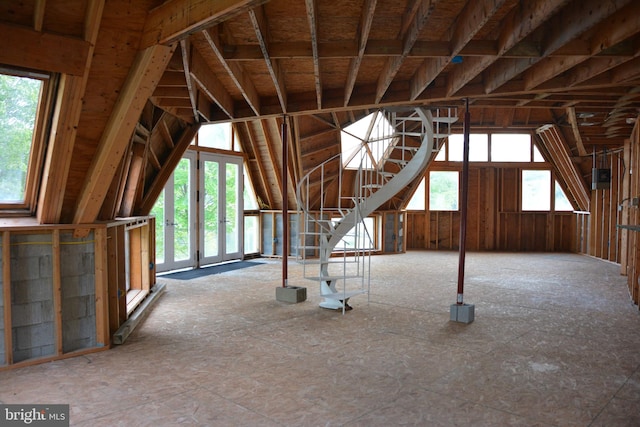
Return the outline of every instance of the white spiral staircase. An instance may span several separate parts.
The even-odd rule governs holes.
[[[359,294],[368,294],[370,286],[370,258],[374,243],[374,230],[368,229],[365,219],[383,204],[423,173],[432,157],[433,150],[439,147],[439,140],[450,135],[451,124],[457,120],[457,109],[416,107],[377,111],[356,153],[349,156],[349,165],[358,164],[353,187],[356,194],[338,197],[338,206],[325,206],[325,190],[329,185],[338,186],[338,193],[342,194],[345,172],[342,161],[343,154],[332,157],[307,173],[298,183],[296,194],[301,227],[298,243],[297,258],[304,266],[304,277],[319,283],[321,299],[320,307],[345,311],[351,308],[348,304],[349,298]],[[311,189],[319,187],[319,207],[310,208]],[[333,162],[340,162],[338,176],[328,176],[326,170],[335,169]],[[353,180],[353,170],[348,176]],[[380,126],[373,123],[385,123]]]

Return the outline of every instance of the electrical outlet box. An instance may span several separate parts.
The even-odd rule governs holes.
[[[592,168],[592,190],[605,189],[609,189],[611,180],[611,169]]]

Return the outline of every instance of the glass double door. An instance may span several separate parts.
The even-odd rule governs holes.
[[[156,268],[158,272],[197,267],[242,258],[243,191],[242,158],[233,156],[216,155],[202,152],[188,151],[177,166],[151,213],[156,216]]]

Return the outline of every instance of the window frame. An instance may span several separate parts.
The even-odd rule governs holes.
[[[31,79],[40,80],[42,84],[38,98],[30,151],[27,166],[23,202],[0,202],[0,216],[4,217],[11,216],[30,216],[36,213],[38,193],[40,187],[41,175],[45,158],[46,142],[50,134],[50,122],[53,111],[58,78],[56,74],[13,68],[7,68],[0,66],[0,74]]]

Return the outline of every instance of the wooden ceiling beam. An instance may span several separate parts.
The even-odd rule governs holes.
[[[51,33],[36,31],[30,28],[3,23],[0,23],[0,39],[5,47],[0,50],[0,63],[13,66],[56,73],[67,74],[75,76],[83,76],[87,62],[92,60],[88,57],[93,50],[93,46],[88,40]],[[99,28],[99,22],[94,25]]]
[[[262,6],[253,10],[249,11],[249,16],[261,48],[265,63],[274,85],[281,107],[283,113],[287,113],[287,100],[286,89],[284,85],[284,79],[278,61],[270,58],[269,51],[268,23],[267,23]]]
[[[569,6],[564,8],[545,23],[544,32],[547,36],[542,47],[542,56],[546,57],[594,27],[612,15],[618,10],[627,4],[631,0],[614,0],[604,3],[600,0],[574,0]],[[491,67],[491,71],[485,75],[485,92],[490,93],[528,69],[540,60],[538,59],[531,58],[524,60],[506,60],[496,67]]]
[[[589,56],[557,57],[551,57],[543,59],[528,70],[523,77],[526,89],[532,89],[562,73],[576,67],[582,75],[589,72],[594,76],[602,72],[585,66],[575,67],[587,61],[590,57],[602,53],[607,49],[618,44],[635,35],[640,24],[640,2],[633,2],[610,16],[607,21],[596,26],[591,32],[593,36],[588,40],[589,50]],[[622,61],[617,58],[613,58],[611,62]],[[589,77],[581,77],[583,82]]]
[[[452,96],[497,60],[499,56],[504,55],[516,46],[566,4],[569,0],[533,0],[525,2],[519,2],[511,13],[509,13],[500,26],[501,30],[497,39],[497,49],[496,56],[487,56],[475,58],[465,58],[462,64],[454,68],[448,80],[447,91],[448,96]]]
[[[226,61],[224,58],[222,45],[219,39],[218,26],[211,29],[202,31],[202,34],[210,47],[217,57],[219,61],[240,91],[245,100],[249,106],[257,116],[261,116],[260,101],[256,88],[250,78],[240,64]]]
[[[73,224],[90,223],[95,222],[108,188],[102,183],[111,182],[141,113],[147,100],[152,94],[163,73],[176,47],[175,45],[168,47],[159,45],[145,50],[139,53],[130,70],[129,75],[123,86],[112,114],[107,124],[77,200],[73,216]]]
[[[574,107],[568,107],[566,110],[567,119],[570,123],[576,144],[579,156],[583,156],[587,155],[586,149],[585,149],[580,132]]]
[[[165,159],[160,171],[155,175],[147,191],[143,196],[139,206],[135,206],[134,214],[139,215],[148,215],[152,209],[170,177],[198,132],[201,124],[197,121],[196,123],[188,125],[183,129],[176,142],[172,144],[172,148],[169,156]],[[165,133],[164,128],[168,133],[168,126],[164,117],[160,128],[161,132]],[[169,138],[172,140],[169,133]]]
[[[34,9],[33,27],[35,31],[40,32],[42,31],[44,18],[46,7],[46,0],[35,0]]]
[[[169,0],[149,12],[143,32],[140,49],[144,49],[156,44],[170,44],[175,41],[185,38],[190,34],[222,22],[238,14],[265,3],[269,0]]]
[[[375,97],[375,103],[379,103],[387,91],[404,61],[413,47],[420,33],[425,26],[434,8],[434,4],[433,0],[421,0],[416,2],[411,17],[405,17],[402,22],[406,24],[401,32],[402,46],[402,50],[401,55],[392,57],[387,60],[378,79]]]
[[[190,70],[190,51],[192,50],[191,45],[188,39],[184,39],[179,42],[180,47],[183,69],[185,79],[189,95],[189,99],[191,106],[193,114],[194,119],[196,122],[200,120],[199,119],[197,108],[197,90],[195,86],[192,81]]]
[[[191,77],[200,89],[212,102],[216,103],[221,110],[230,118],[234,118],[234,104],[231,96],[224,86],[210,69],[198,51],[194,49],[191,56],[191,66],[190,71]]]
[[[377,2],[377,0],[365,0],[360,20],[358,39],[358,46],[357,55],[351,60],[347,77],[347,82],[345,87],[344,106],[348,105],[354,88],[362,60],[365,54]]]
[[[316,0],[305,0],[305,4],[307,13],[307,19],[309,24],[311,41],[314,72],[314,76],[318,109],[322,109],[322,85],[318,49],[318,30],[317,7]]]
[[[89,3],[85,17],[85,40],[89,47],[80,77],[69,74],[61,75],[58,85],[57,96],[52,119],[51,128],[44,165],[36,215],[40,223],[59,223],[61,216],[67,182],[81,113],[95,46],[100,27],[104,6],[104,0],[96,0]],[[1,53],[11,49],[2,49]]]
[[[417,69],[410,82],[410,99],[414,101],[427,87],[444,69],[449,63],[475,35],[500,8],[505,0],[475,0],[477,1],[468,2],[460,13],[450,25],[445,38],[448,39],[451,49],[450,56],[425,60]]]

